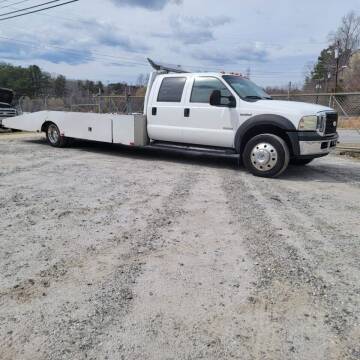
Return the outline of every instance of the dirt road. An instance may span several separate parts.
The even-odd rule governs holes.
[[[235,159],[125,149],[95,144],[80,144],[64,149],[53,149],[37,138],[0,139],[0,359],[98,359],[327,359],[360,359],[359,311],[360,307],[360,161],[333,156],[317,160],[312,165],[301,168],[291,167],[282,178],[273,180],[256,178],[239,168]]]

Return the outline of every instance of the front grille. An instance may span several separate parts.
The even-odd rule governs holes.
[[[325,134],[326,135],[332,134],[336,133],[337,129],[338,119],[338,114],[336,113],[327,113],[326,119]]]

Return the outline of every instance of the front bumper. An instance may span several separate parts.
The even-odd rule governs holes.
[[[338,136],[336,136],[330,140],[310,141],[301,141],[299,142],[300,152],[300,156],[311,155],[321,155],[328,154],[330,151],[335,149],[337,144]]]
[[[330,151],[335,149],[339,137],[337,133],[331,135],[323,136],[320,135],[316,132],[312,132],[298,131],[296,132],[289,132],[288,135],[291,142],[292,148],[292,155],[297,158],[304,158],[319,157],[327,155]]]

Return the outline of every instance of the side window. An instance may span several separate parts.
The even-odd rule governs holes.
[[[211,77],[199,77],[195,79],[192,91],[190,102],[195,103],[209,103],[211,93],[215,90],[221,90],[221,95],[227,97],[232,95],[231,93],[221,81],[215,78]],[[222,104],[227,105],[230,101],[226,98],[222,98]]]
[[[186,81],[186,78],[182,77],[167,77],[169,78],[164,78],[161,84],[158,95],[157,101],[160,102],[181,102],[182,95]]]

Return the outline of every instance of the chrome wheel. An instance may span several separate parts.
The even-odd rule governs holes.
[[[57,144],[59,140],[60,136],[59,131],[57,127],[57,126],[52,124],[48,127],[47,132],[48,138],[52,145],[53,144]]]
[[[268,171],[272,169],[276,166],[278,159],[278,154],[274,146],[269,143],[258,143],[253,149],[251,153],[251,161],[254,167],[258,170],[263,172]]]

